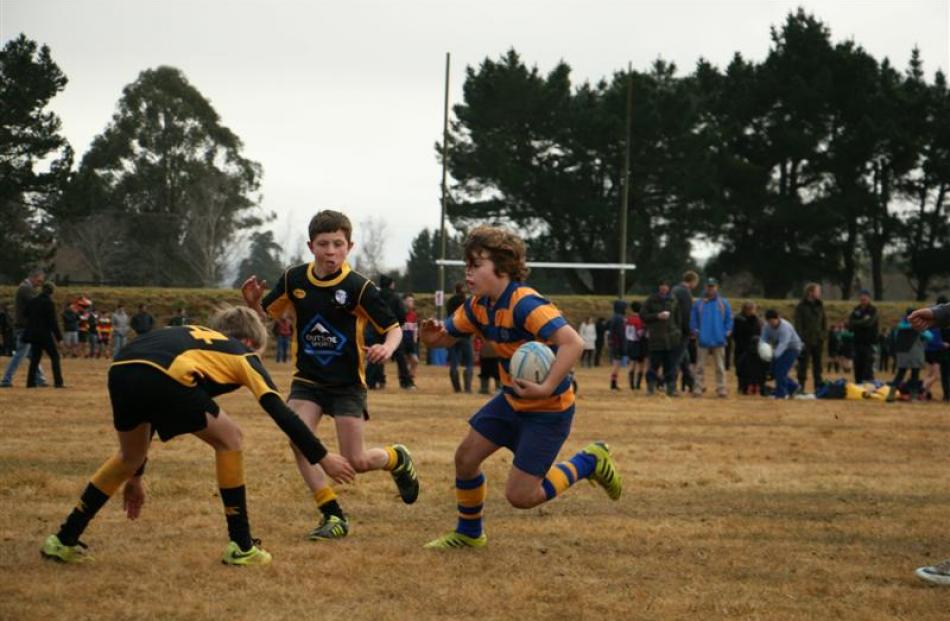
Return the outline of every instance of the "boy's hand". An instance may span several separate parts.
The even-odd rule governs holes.
[[[934,322],[933,311],[929,308],[922,308],[915,311],[908,316],[908,321],[915,330],[921,331],[931,326]]]
[[[124,486],[123,493],[123,508],[126,512],[128,519],[133,520],[138,518],[145,501],[145,492],[141,477],[137,476],[128,479]]]
[[[555,387],[546,387],[547,382],[540,384],[526,380],[513,378],[513,383],[512,388],[519,397],[525,399],[540,399],[548,397],[553,393]]]
[[[256,275],[251,275],[241,286],[242,297],[247,305],[252,308],[257,308],[263,296],[263,292],[266,287],[266,281],[258,280]]]
[[[323,468],[324,472],[335,482],[339,484],[346,483],[352,483],[355,479],[355,471],[352,466],[346,458],[340,455],[333,453],[328,453],[324,458],[319,461],[319,465]]]
[[[363,348],[366,353],[367,361],[373,364],[382,363],[388,361],[392,355],[393,352],[384,344],[375,344],[370,347],[365,347]]]

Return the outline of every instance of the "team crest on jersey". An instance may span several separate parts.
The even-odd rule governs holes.
[[[301,299],[305,298],[306,297],[306,293],[307,292],[302,289],[297,288],[292,291],[292,293],[296,298]]]
[[[337,289],[334,293],[334,298],[337,304],[342,306],[346,304],[348,300],[348,295],[345,289]]]
[[[316,314],[302,332],[303,339],[303,352],[314,359],[322,366],[327,366],[342,354],[348,340],[345,335],[335,328],[319,314]]]

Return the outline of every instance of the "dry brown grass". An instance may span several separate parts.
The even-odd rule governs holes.
[[[350,538],[337,543],[307,543],[301,536],[315,521],[314,510],[279,431],[243,391],[220,399],[245,429],[250,511],[254,532],[274,555],[273,566],[247,570],[226,569],[216,561],[225,544],[225,530],[215,486],[212,452],[193,437],[154,447],[147,477],[150,495],[142,519],[128,523],[114,499],[84,535],[99,561],[88,566],[63,566],[41,561],[37,550],[44,536],[56,529],[92,472],[114,448],[105,385],[105,361],[68,360],[65,369],[69,390],[0,390],[0,572],[0,619],[331,619],[595,619],[895,619],[947,619],[949,590],[924,587],[911,573],[921,563],[949,556],[947,448],[950,443],[950,412],[944,405],[849,402],[774,402],[756,398],[673,400],[606,391],[605,371],[582,370],[578,415],[565,455],[599,437],[612,443],[627,484],[621,502],[610,503],[602,491],[581,485],[543,508],[521,512],[505,505],[502,490],[511,455],[502,452],[488,461],[487,550],[438,553],[423,550],[420,545],[454,525],[452,454],[470,413],[483,402],[479,396],[447,395],[444,369],[422,369],[419,391],[409,394],[391,388],[371,395],[370,443],[406,442],[417,458],[423,487],[419,503],[408,508],[399,501],[388,475],[373,472],[340,493],[354,524]],[[274,372],[282,387],[288,384],[287,366]],[[333,435],[325,420],[320,435]]]

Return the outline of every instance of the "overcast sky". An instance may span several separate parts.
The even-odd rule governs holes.
[[[177,66],[216,109],[225,124],[244,140],[245,156],[263,164],[262,206],[279,214],[272,228],[289,253],[299,246],[311,215],[323,207],[344,210],[356,224],[374,215],[385,219],[390,236],[385,255],[390,267],[403,267],[411,240],[423,227],[439,227],[440,168],[432,145],[441,138],[445,52],[452,52],[451,103],[460,102],[464,68],[501,55],[511,46],[545,73],[563,58],[573,69],[574,83],[597,80],[627,66],[645,70],[658,56],[676,63],[682,74],[691,72],[699,56],[723,67],[737,50],[749,59],[762,60],[769,50],[769,28],[801,5],[829,26],[834,41],[852,38],[880,60],[886,56],[903,69],[914,46],[920,47],[928,76],[950,64],[948,0],[712,0],[647,2],[597,0],[349,1],[49,0],[0,0],[0,37],[5,42],[21,32],[51,48],[54,59],[69,78],[69,85],[51,104],[79,158],[108,123],[123,89],[144,69],[164,65]]]

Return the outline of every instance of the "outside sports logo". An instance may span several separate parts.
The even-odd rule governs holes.
[[[326,366],[343,354],[343,350],[348,340],[343,334],[336,329],[318,313],[302,332],[303,336],[303,350],[305,354],[313,358],[322,366]]]

